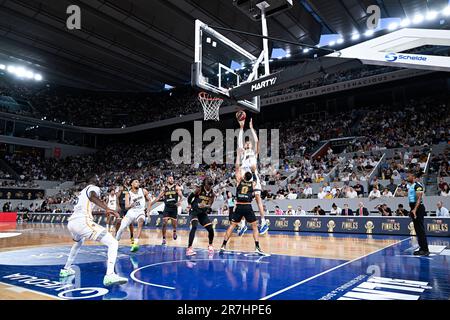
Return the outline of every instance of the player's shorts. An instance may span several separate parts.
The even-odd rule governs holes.
[[[191,210],[191,215],[190,213],[191,218],[191,222],[194,220],[198,220],[199,224],[203,226],[203,227],[209,224],[211,224],[211,222],[206,212],[201,211]]]
[[[175,208],[168,207],[170,208],[165,207],[163,211],[163,218],[172,219],[176,220],[178,216],[178,207],[173,207]]]
[[[145,220],[145,211],[143,210],[137,210],[129,209],[125,216],[131,223],[137,222],[142,219],[143,220]]]
[[[234,212],[234,207],[228,207],[229,211],[229,220],[231,223],[232,219]]]
[[[250,223],[256,222],[257,220],[251,204],[237,204],[235,207],[234,213],[233,213],[231,221],[235,223],[239,223],[242,219],[244,217],[247,222]]]
[[[100,241],[107,233],[106,229],[102,226],[96,223],[89,219],[82,218],[79,218],[68,221],[68,229],[72,236],[73,240],[77,242],[83,239],[88,239],[98,241]]]

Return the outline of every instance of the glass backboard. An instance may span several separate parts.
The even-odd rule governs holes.
[[[195,58],[193,69],[192,80],[194,85],[210,92],[230,97],[229,90],[239,86],[249,80],[254,80],[258,79],[258,69],[254,72],[253,67],[259,59],[235,43],[215,30],[196,19]],[[260,108],[260,99],[258,95],[249,100],[245,100],[237,101],[238,104],[254,112],[259,112]]]

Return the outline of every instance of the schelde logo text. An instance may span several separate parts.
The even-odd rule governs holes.
[[[394,53],[390,53],[385,56],[386,61],[391,62],[399,61],[401,60],[420,61],[425,62],[427,61],[427,57],[423,56],[411,55],[398,54]]]

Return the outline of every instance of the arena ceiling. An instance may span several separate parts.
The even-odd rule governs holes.
[[[249,19],[233,5],[233,0],[41,0],[0,0],[0,56],[22,59],[37,65],[48,81],[79,87],[102,90],[160,91],[165,84],[177,86],[190,83],[190,70],[194,52],[194,21],[199,18],[206,23],[260,34],[260,24]],[[369,5],[379,4],[385,17],[400,17],[426,11],[427,6],[444,6],[449,0],[294,0],[294,8],[269,20],[270,36],[316,45],[322,33],[327,32],[347,34],[357,31],[364,32],[367,15],[365,11]],[[69,31],[66,27],[67,7],[73,4],[80,6],[82,13],[82,30]],[[260,39],[225,33],[229,37],[251,51],[256,52],[261,50]],[[300,47],[285,45],[294,54],[300,51]]]

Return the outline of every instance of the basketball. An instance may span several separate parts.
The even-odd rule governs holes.
[[[246,112],[242,110],[241,110],[237,112],[236,115],[236,119],[239,121],[244,121],[246,118]]]

